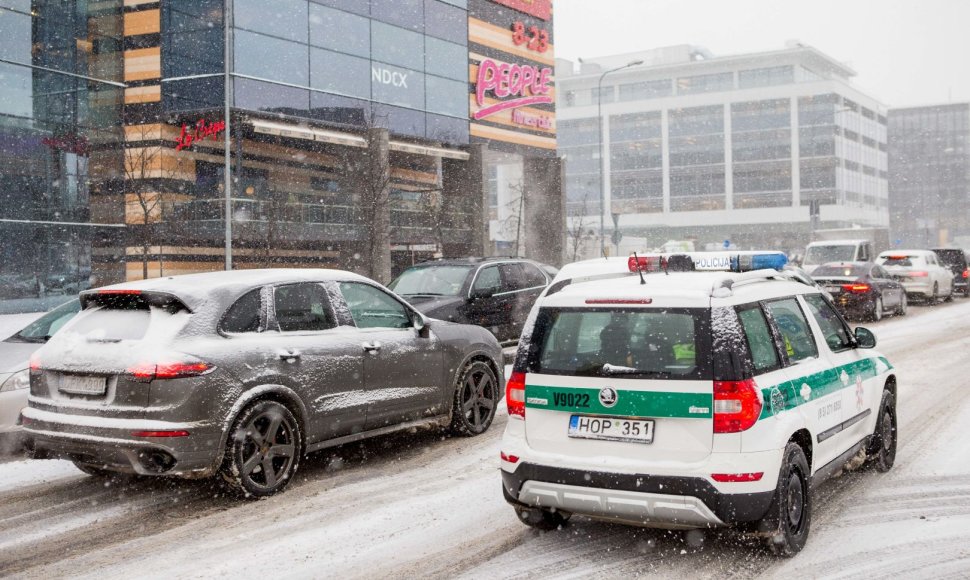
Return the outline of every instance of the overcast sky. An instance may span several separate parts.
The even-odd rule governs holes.
[[[718,56],[783,48],[786,41],[794,38],[850,65],[859,74],[852,82],[890,107],[970,101],[970,0],[554,0],[556,56],[576,61],[577,57],[594,57],[680,44],[702,45]]]

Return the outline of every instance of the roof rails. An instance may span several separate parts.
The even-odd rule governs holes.
[[[716,281],[713,285],[711,291],[711,297],[728,297],[734,285],[773,279],[781,279],[800,283],[814,288],[815,284],[810,278],[799,272],[794,270],[786,270],[762,269],[751,271],[728,275]]]

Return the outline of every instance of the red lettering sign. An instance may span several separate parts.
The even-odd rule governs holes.
[[[90,151],[90,143],[86,137],[71,133],[58,136],[47,137],[43,138],[41,142],[52,149],[82,156],[87,156]]]
[[[483,108],[474,113],[474,119],[479,120],[502,111],[528,105],[553,102],[550,92],[552,69],[548,67],[540,68],[536,66],[502,63],[486,58],[481,61],[476,86],[476,101],[479,106],[484,106],[487,93],[492,92],[496,98],[503,99],[515,97]]]
[[[512,24],[512,37],[513,43],[517,46],[527,43],[526,49],[542,53],[548,52],[549,44],[549,35],[547,30],[534,26],[529,26],[527,30],[523,21],[518,21]]]
[[[495,2],[522,12],[543,20],[549,20],[552,15],[552,0],[492,0]]]
[[[546,130],[552,130],[552,120],[550,116],[542,115],[533,115],[527,114],[521,111],[516,110],[512,112],[512,122],[516,124],[532,128]]]
[[[224,120],[220,120],[209,124],[205,119],[200,119],[193,125],[182,124],[180,136],[176,140],[176,152],[192,146],[196,142],[203,140],[207,137],[211,137],[213,141],[216,141],[220,133],[225,130],[226,125]]]

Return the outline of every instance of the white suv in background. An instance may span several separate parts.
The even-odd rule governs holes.
[[[876,261],[899,280],[909,297],[922,299],[935,302],[942,299],[951,300],[954,293],[953,274],[950,269],[941,265],[936,254],[930,250],[893,250],[880,253]]]
[[[500,451],[504,496],[526,525],[548,529],[563,525],[572,513],[641,526],[680,529],[733,526],[768,539],[776,554],[793,555],[805,545],[810,528],[814,485],[839,471],[850,459],[866,454],[869,464],[883,472],[893,467],[896,445],[896,377],[888,360],[873,350],[876,338],[864,327],[852,331],[822,292],[779,271],[786,259],[781,253],[720,256],[713,252],[678,256],[630,258],[599,260],[567,265],[535,306],[526,325],[505,395],[510,416]],[[728,268],[734,272],[694,270]],[[640,275],[639,269],[664,272]]]

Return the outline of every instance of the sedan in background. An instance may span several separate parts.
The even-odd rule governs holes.
[[[29,389],[29,376],[28,365],[29,357],[44,344],[81,310],[79,299],[73,299],[43,315],[15,334],[0,342],[0,437],[7,439],[18,439],[21,432],[20,419],[21,412],[27,405]]]
[[[459,259],[441,259],[418,264],[407,269],[390,284],[390,288],[424,314],[432,318],[487,327],[502,343],[515,342],[535,301],[559,271],[553,267],[522,258],[463,258]]]
[[[954,276],[954,291],[961,293],[966,297],[970,297],[970,269],[968,269],[968,257],[966,252],[959,248],[935,248],[931,250],[936,254],[941,265],[950,269]]]
[[[880,321],[885,313],[904,315],[907,310],[907,296],[902,284],[881,266],[872,262],[839,262],[824,264],[816,268],[813,274],[814,281],[831,294],[834,303],[847,318],[865,319],[875,321]]]
[[[493,336],[481,327],[429,320],[379,284],[352,273],[333,270],[273,269],[206,273],[141,281],[81,292],[82,312],[30,359],[30,406],[22,412],[25,431],[34,438],[34,455],[67,457],[82,471],[99,477],[121,472],[166,476],[205,477],[220,474],[232,491],[251,498],[278,493],[291,481],[305,453],[376,436],[423,427],[444,427],[461,436],[484,434],[494,418],[504,376],[501,349]]]
[[[954,292],[954,275],[949,269],[941,266],[936,254],[929,250],[893,250],[882,252],[875,261],[901,282],[910,299],[918,298],[930,303],[934,303],[944,299],[950,301]]]

